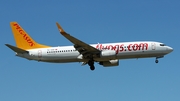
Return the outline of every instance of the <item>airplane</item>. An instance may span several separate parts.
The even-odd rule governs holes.
[[[89,65],[90,69],[91,70],[95,70],[94,62],[95,63],[96,62],[105,67],[118,66],[119,64],[119,60],[126,59],[137,58],[148,58],[155,57],[155,63],[158,63],[158,59],[163,57],[167,54],[173,51],[173,47],[167,46],[163,43],[154,41],[143,41],[127,42],[105,43],[92,44],[88,44],[72,36],[64,31],[60,24],[56,23],[57,27],[60,32],[60,34],[70,41],[74,45],[70,46],[61,46],[53,47],[37,43],[37,42],[33,40],[17,22],[10,22],[10,23],[16,44],[16,46],[13,46],[9,44],[4,44],[8,47],[15,52],[17,56],[28,59],[29,60],[33,60],[52,63],[59,63],[78,62],[82,62],[82,65]]]

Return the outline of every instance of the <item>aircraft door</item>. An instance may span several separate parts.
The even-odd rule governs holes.
[[[156,44],[155,43],[151,43],[152,50],[155,50],[156,48]]]
[[[42,50],[38,50],[38,58],[41,58],[42,56]]]

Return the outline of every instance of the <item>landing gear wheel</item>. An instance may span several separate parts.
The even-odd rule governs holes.
[[[94,61],[93,60],[89,60],[88,62],[88,66],[89,65],[91,70],[95,70]]]
[[[90,66],[90,68],[92,71],[96,69],[95,68],[94,66]]]
[[[158,63],[160,61],[156,60],[155,59],[155,63]]]

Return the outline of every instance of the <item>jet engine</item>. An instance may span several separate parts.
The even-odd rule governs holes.
[[[116,51],[114,50],[105,50],[101,51],[101,52],[100,56],[103,57],[111,57],[116,56]]]
[[[119,60],[117,59],[113,60],[106,61],[100,62],[99,63],[99,64],[104,66],[104,67],[117,66],[119,65]]]

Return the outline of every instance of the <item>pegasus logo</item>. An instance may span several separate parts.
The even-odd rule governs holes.
[[[12,25],[15,26],[18,31],[23,37],[23,39],[30,45],[28,46],[32,46],[31,47],[35,45],[35,44],[27,34],[23,31],[19,25],[15,23],[15,24]]]

